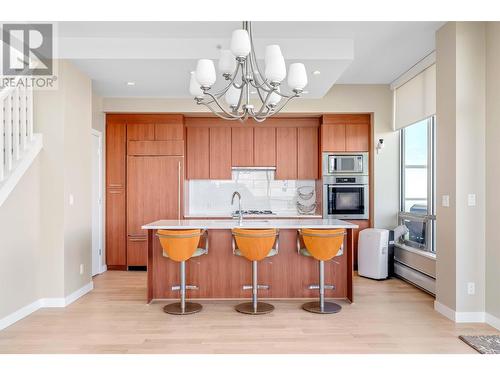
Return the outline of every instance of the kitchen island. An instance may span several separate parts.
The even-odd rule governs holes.
[[[169,299],[178,298],[178,291],[172,291],[170,286],[179,284],[179,264],[163,256],[161,246],[155,232],[160,229],[204,229],[208,231],[209,254],[187,260],[186,264],[187,284],[197,285],[199,290],[188,290],[188,299],[237,299],[250,298],[251,290],[243,290],[242,286],[251,282],[251,262],[232,253],[232,228],[240,227],[250,229],[258,229],[275,228],[279,229],[279,254],[265,259],[259,263],[259,284],[267,284],[271,288],[259,291],[259,298],[316,298],[318,292],[307,288],[310,284],[318,284],[318,262],[312,258],[299,255],[297,251],[297,230],[303,228],[328,229],[345,228],[347,233],[345,238],[343,255],[325,263],[325,283],[335,285],[335,289],[325,291],[326,298],[341,298],[353,302],[353,230],[359,226],[345,221],[333,219],[281,219],[257,220],[247,219],[240,226],[237,220],[160,220],[142,226],[148,233],[148,275],[147,298],[148,303],[157,299]]]

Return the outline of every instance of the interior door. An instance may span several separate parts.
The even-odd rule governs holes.
[[[92,135],[92,184],[91,188],[92,200],[91,207],[92,205],[92,276],[93,276],[101,272],[102,256],[102,220],[103,222],[102,212],[102,145],[101,147],[102,137],[100,134],[94,133]]]
[[[162,219],[179,219],[181,210],[182,194],[183,157],[167,156],[129,156],[127,162],[127,262],[127,266],[145,266],[147,262],[147,242],[146,231],[141,229],[143,224]]]

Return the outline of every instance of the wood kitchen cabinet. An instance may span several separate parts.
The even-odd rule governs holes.
[[[315,180],[319,178],[319,165],[318,158],[319,160],[318,137],[318,129],[314,127],[304,127],[302,128],[298,128],[297,149],[298,155],[297,160],[297,178],[302,179]]]
[[[127,141],[155,141],[155,125],[152,123],[144,123],[138,122],[136,123],[127,123],[126,127],[127,133]]]
[[[280,180],[288,180],[297,179],[297,128],[284,128],[276,128],[276,168],[275,179]]]
[[[210,128],[209,133],[209,175],[210,179],[232,179],[231,150],[231,128],[218,127],[216,128]]]
[[[183,128],[184,124],[182,115],[169,115],[167,116],[163,116],[159,119],[155,120],[154,129],[154,139],[157,141],[183,140],[183,135],[184,133]]]
[[[108,121],[106,128],[106,236],[106,263],[110,269],[126,267],[126,213],[125,209],[126,205],[126,127],[124,123],[119,121]]]
[[[243,167],[254,166],[254,129],[251,127],[235,127],[231,129],[231,152],[232,166]]]
[[[183,168],[183,158],[172,156],[128,156],[127,161],[127,266],[147,266],[147,240],[146,231],[142,230],[140,226],[150,222],[162,219],[179,219],[181,215]]]
[[[253,137],[254,145],[254,153],[253,151],[254,159],[254,166],[263,167],[276,166],[276,129],[272,127],[259,126],[254,128],[254,139]]]
[[[322,152],[368,152],[370,143],[370,115],[366,114],[340,114],[338,115],[327,115],[323,116],[323,122],[321,126],[321,148]]]
[[[345,134],[345,124],[323,124],[321,127],[321,136],[322,152],[342,152],[346,151]]]
[[[209,162],[209,128],[195,127],[195,128],[186,128],[186,175],[187,179],[210,179]]]
[[[359,228],[355,229],[353,229],[353,255],[354,269],[358,269],[358,251],[359,233],[361,230],[366,229],[370,227],[369,220],[347,220],[350,222],[359,226]]]

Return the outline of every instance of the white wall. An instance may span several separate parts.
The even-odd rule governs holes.
[[[42,256],[40,245],[40,236],[41,232],[40,225],[41,212],[40,185],[40,157],[39,155],[20,180],[13,191],[0,208],[0,320],[4,317],[38,299],[40,294],[38,283],[38,276],[39,262]]]
[[[485,302],[485,126],[485,24],[480,22],[449,22],[437,32],[437,172],[437,260],[436,271],[437,275],[436,300],[441,304],[458,313],[484,313]],[[450,195],[450,207],[441,207],[441,195]],[[468,194],[476,194],[476,206],[468,206]],[[467,294],[467,286],[469,282],[475,283],[475,294]]]
[[[40,154],[0,209],[0,235],[1,241],[0,268],[0,320],[41,299],[55,298],[59,301],[91,282],[91,214],[90,210],[91,180],[90,168],[91,156],[91,81],[66,60],[58,63],[58,89],[53,91],[35,91],[34,96],[34,132],[43,134],[44,146]],[[68,198],[70,192],[74,194],[75,204],[71,206]],[[84,264],[84,273],[80,275],[80,264]]]
[[[500,142],[500,29],[500,22],[488,22],[486,28],[486,72],[487,76],[486,95],[486,176],[486,292],[486,312],[500,321],[500,242],[498,238],[498,229],[500,206],[500,196],[499,192],[500,182],[500,152],[499,148]]]
[[[375,204],[374,226],[381,228],[392,228],[397,225],[399,173],[398,169],[399,155],[399,136],[392,129],[392,93],[388,85],[335,85],[323,99],[298,99],[291,102],[282,113],[289,114],[355,113],[373,113],[374,127],[373,142],[377,143],[379,138],[383,138],[386,146],[381,154],[375,154],[374,172],[375,176],[374,188]],[[110,113],[114,112],[129,113],[206,113],[203,107],[198,106],[190,99],[131,98],[130,98],[103,98],[103,111]]]

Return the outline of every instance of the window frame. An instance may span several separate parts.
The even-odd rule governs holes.
[[[408,240],[404,240],[404,244],[413,248],[433,254],[436,254],[436,218],[435,214],[436,202],[436,192],[435,159],[436,149],[436,117],[434,115],[399,130],[400,135],[399,180],[399,207],[398,220],[399,224],[403,224],[404,220],[411,220],[425,222],[426,228],[425,244],[423,245]],[[405,165],[405,131],[408,127],[423,121],[427,121],[427,212],[425,215],[412,213],[405,211],[405,170],[408,166]],[[416,165],[415,168],[421,168]]]

